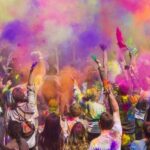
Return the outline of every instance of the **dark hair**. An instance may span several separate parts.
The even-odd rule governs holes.
[[[16,103],[20,102],[24,102],[25,100],[25,95],[22,88],[18,87],[14,88],[12,92],[12,96],[15,102]]]
[[[60,117],[54,113],[51,113],[46,119],[45,126],[43,132],[41,134],[39,141],[40,146],[45,150],[45,149],[54,150],[60,150],[62,147],[62,143],[61,130],[60,121]]]
[[[146,122],[143,124],[143,128],[145,136],[148,140],[146,142],[147,150],[149,150],[150,148],[150,122]]]
[[[87,139],[87,134],[86,130],[81,122],[76,122],[78,123],[75,123],[71,130],[71,133],[70,134],[68,144],[69,142],[69,147],[71,150],[74,149],[78,150],[82,149],[83,150],[88,148]]]
[[[17,143],[19,147],[19,150],[21,150],[21,136],[22,130],[21,123],[19,123],[15,121],[11,121],[13,120],[9,121],[8,128],[8,132],[10,136],[12,139],[16,139]]]
[[[77,103],[75,103],[71,105],[70,108],[70,112],[73,117],[76,117],[81,115],[81,106]]]
[[[147,101],[145,100],[141,100],[137,103],[136,107],[137,109],[145,111],[148,105]]]
[[[99,122],[100,128],[103,130],[108,130],[112,129],[112,128],[114,124],[113,118],[111,114],[107,112],[103,112],[101,115]]]

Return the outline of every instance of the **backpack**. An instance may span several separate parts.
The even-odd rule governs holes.
[[[34,133],[35,132],[35,128],[34,124],[29,121],[25,118],[25,114],[26,115],[31,113],[25,112],[20,108],[18,109],[21,110],[24,114],[24,116],[21,115],[17,110],[16,108],[16,112],[20,119],[19,121],[21,122],[22,130],[22,137],[25,139],[27,139],[31,137]]]

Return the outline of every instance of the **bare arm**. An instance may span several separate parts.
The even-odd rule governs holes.
[[[119,106],[115,97],[111,91],[110,90],[109,98],[113,112],[113,119],[114,123],[113,130],[116,131],[121,135],[122,135],[122,128],[121,123],[119,110]]]
[[[119,113],[119,108],[118,103],[115,97],[111,91],[109,95],[111,106],[112,104],[113,113]]]
[[[101,64],[99,63],[101,62],[96,63],[98,64],[98,69],[100,77],[102,82],[104,81],[105,78],[106,80],[106,76],[105,71]]]
[[[96,57],[97,56],[92,56],[92,58],[96,63],[98,65],[98,69],[100,77],[102,82],[104,82],[104,79],[108,78],[106,76],[104,66],[103,68],[100,62]]]
[[[107,67],[108,60],[107,51],[103,51],[103,63],[104,71],[107,78],[108,76],[108,65]]]

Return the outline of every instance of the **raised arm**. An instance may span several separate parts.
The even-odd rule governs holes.
[[[28,86],[33,85],[33,71],[36,66],[38,63],[36,62],[32,64],[30,71],[28,81],[28,85],[30,85]]]
[[[106,106],[108,103],[110,113],[113,113],[110,101],[109,94],[110,84],[107,78],[106,72],[104,68],[102,66],[99,60],[95,57],[94,58],[96,59],[93,59],[97,64],[98,65],[98,69],[102,83],[103,83],[104,91],[104,99],[109,101],[106,101]]]
[[[33,78],[32,80],[33,76],[33,71],[37,64],[37,62],[35,63],[33,63],[30,70],[28,82],[27,91],[28,104],[28,108],[29,106],[30,108],[33,112],[35,115],[37,112],[37,107],[36,96],[35,89],[33,83]]]
[[[108,60],[107,51],[105,49],[103,52],[103,66],[105,74],[105,75],[108,79]]]
[[[82,99],[82,94],[80,89],[76,80],[74,78],[73,82],[74,82],[73,90],[73,94],[76,102],[80,103]]]
[[[110,102],[112,107],[113,113],[118,113],[119,115],[119,108],[118,103],[114,95],[113,94],[111,90],[109,94]]]
[[[122,136],[122,128],[121,123],[119,110],[119,106],[116,99],[111,90],[110,89],[109,97],[109,101],[111,105],[112,110],[113,112],[112,111],[113,119],[114,123],[113,130],[119,133],[119,138],[121,134]]]
[[[109,85],[110,87],[109,81],[108,81],[106,72],[107,72],[105,68],[104,69],[98,60],[97,59],[98,69],[101,80],[103,84],[104,90],[104,92],[108,91]]]

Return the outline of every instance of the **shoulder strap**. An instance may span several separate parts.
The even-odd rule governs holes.
[[[16,112],[19,117],[19,121],[26,121],[25,114],[23,111],[24,115],[23,117],[18,111],[16,107],[15,113]],[[20,120],[20,118],[21,118],[21,119]]]

